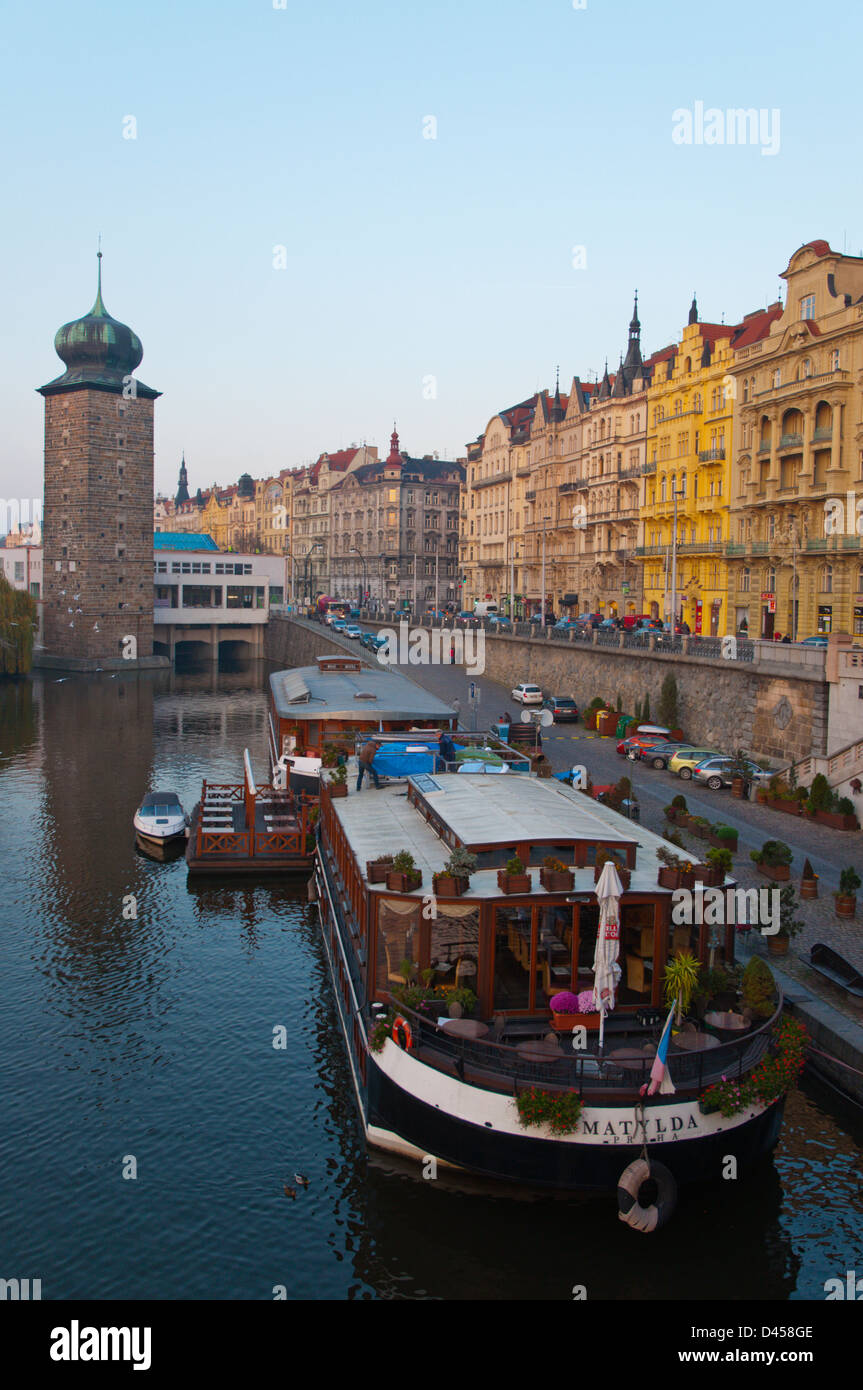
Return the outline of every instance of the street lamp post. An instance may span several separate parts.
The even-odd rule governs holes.
[[[385,554],[381,551],[380,558],[380,573],[381,611],[384,616],[386,611],[385,598],[385,580],[384,576]]]
[[[307,601],[310,599],[311,592],[310,587],[310,576],[309,572],[310,562],[310,558],[314,550],[322,547],[322,541],[317,541],[311,544],[305,555],[304,584],[304,588]]]
[[[516,542],[514,536],[511,540],[510,563],[510,606],[509,617],[511,622],[515,622],[515,562],[517,558],[515,551]]]

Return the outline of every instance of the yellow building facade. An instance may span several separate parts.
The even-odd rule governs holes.
[[[725,550],[728,540],[733,410],[731,343],[738,327],[699,321],[695,299],[679,344],[656,356],[652,381],[647,396],[647,454],[637,556],[643,568],[643,600],[646,613],[670,621],[675,606],[672,590],[676,558],[677,617],[696,635],[722,635],[728,631],[728,582]]]

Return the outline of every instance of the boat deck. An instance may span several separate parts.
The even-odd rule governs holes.
[[[313,851],[307,849],[309,831],[308,812],[315,799],[267,786],[257,789],[250,798],[245,784],[209,784],[204,781],[201,802],[194,808],[186,853],[189,874],[225,873],[255,875],[312,869]]]

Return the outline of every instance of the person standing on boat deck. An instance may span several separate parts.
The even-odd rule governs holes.
[[[374,757],[381,746],[380,741],[371,738],[363,747],[358,759],[358,767],[357,792],[361,790],[364,774],[369,773],[373,777],[375,788],[380,789],[379,775],[373,766]]]
[[[447,731],[442,731],[439,741],[439,756],[438,761],[439,765],[436,770],[441,771],[446,771],[446,764],[449,762],[454,762],[456,757],[454,742]]]

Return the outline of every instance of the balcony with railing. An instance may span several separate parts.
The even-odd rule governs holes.
[[[641,464],[638,471],[643,475],[655,474],[657,467],[657,462],[654,458],[653,460],[648,460]]]
[[[813,435],[813,442],[818,442],[831,441],[833,432],[831,425],[826,427],[819,427],[814,430]]]
[[[704,450],[700,450],[698,454],[698,461],[702,463],[706,463],[725,460],[726,456],[726,451],[724,446],[716,446]]]
[[[802,448],[803,444],[803,436],[801,433],[794,432],[786,434],[781,434],[779,441],[779,449],[782,450],[794,448]]]
[[[771,452],[772,442],[770,438],[764,439],[763,437],[759,443],[757,453],[760,454],[766,454]]]

